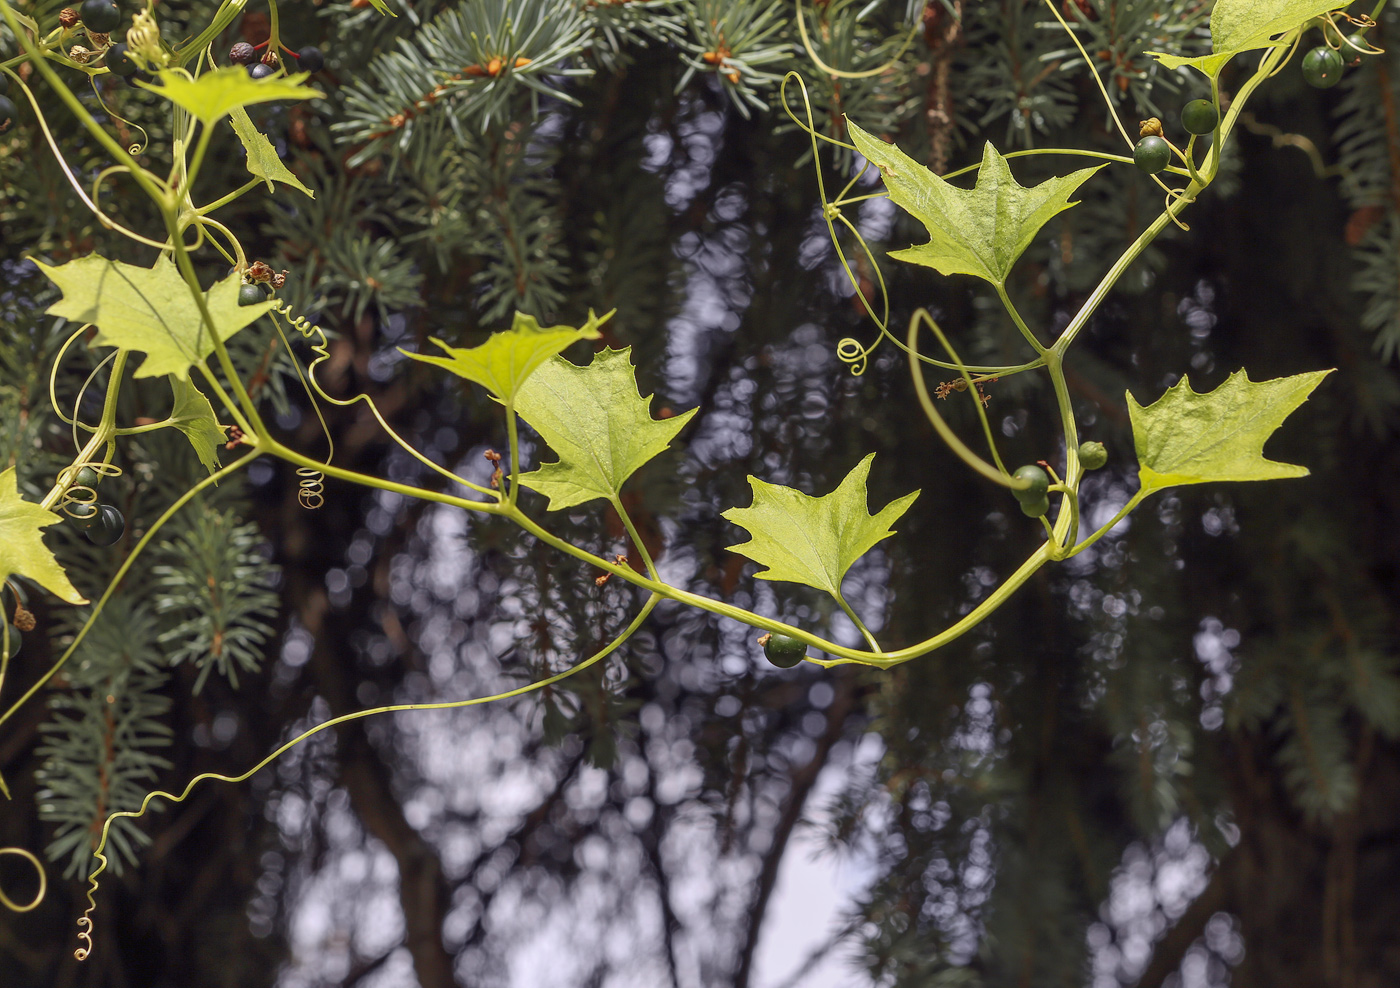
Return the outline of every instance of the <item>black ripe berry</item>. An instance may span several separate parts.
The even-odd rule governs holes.
[[[253,45],[245,41],[240,41],[231,47],[229,54],[230,61],[235,64],[247,66],[255,62],[258,57],[257,52]]]
[[[7,94],[9,86],[9,81],[8,77],[4,72],[0,72],[0,96],[3,96]]]
[[[764,649],[765,655],[772,664],[781,668],[792,668],[801,662],[806,654],[806,645],[800,641],[785,635],[771,633],[759,639]]]
[[[1181,117],[1183,126],[1186,131],[1194,135],[1204,135],[1212,132],[1219,121],[1219,115],[1214,105],[1211,101],[1203,99],[1197,99],[1189,102],[1183,107]]]
[[[319,48],[312,46],[306,46],[299,50],[297,54],[299,70],[311,73],[320,72],[324,67],[324,57]]]
[[[8,659],[14,659],[22,645],[22,633],[12,624],[8,626],[8,636],[9,644]]]
[[[128,56],[129,47],[124,41],[111,46],[106,52],[104,61],[106,66],[113,74],[124,77],[130,76],[137,72],[138,66]]]
[[[1305,79],[1309,84],[1317,88],[1329,88],[1339,82],[1344,66],[1344,60],[1340,53],[1326,46],[1318,46],[1309,51],[1302,60],[1302,72]]]
[[[249,68],[249,74],[254,80],[265,78],[275,74],[276,70],[273,66],[259,62]]]
[[[89,541],[98,546],[111,546],[124,535],[125,523],[122,513],[114,505],[98,504],[96,508],[95,519],[88,524],[85,534]]]
[[[121,11],[112,0],[84,0],[81,9],[81,19],[84,26],[90,33],[108,34],[118,28],[122,21]]]
[[[17,118],[18,110],[14,103],[6,97],[0,95],[0,133],[6,132]]]
[[[267,291],[263,286],[256,284],[242,284],[239,289],[238,302],[239,306],[246,306],[255,305],[267,299]]]
[[[1163,170],[1169,164],[1171,152],[1169,146],[1163,138],[1156,136],[1149,136],[1141,138],[1134,147],[1133,156],[1135,165],[1146,174],[1155,174]]]
[[[85,530],[98,519],[97,504],[86,502],[70,502],[66,510],[69,518],[78,529]]]

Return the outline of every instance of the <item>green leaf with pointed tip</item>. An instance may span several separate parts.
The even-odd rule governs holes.
[[[1330,0],[1216,0],[1211,17],[1212,54],[1189,58],[1148,51],[1170,70],[1187,64],[1214,79],[1226,62],[1235,55],[1248,51],[1277,46],[1276,37],[1299,27],[1311,19],[1329,11],[1344,8],[1350,4]]]
[[[190,381],[172,374],[170,378],[174,399],[174,406],[171,414],[172,424],[188,438],[200,461],[213,474],[221,465],[217,452],[218,446],[226,443],[226,436],[223,429],[219,427],[212,403]]]
[[[285,99],[297,100],[324,97],[320,91],[300,84],[308,76],[307,72],[258,80],[251,77],[244,68],[226,67],[208,71],[191,80],[182,72],[166,69],[159,71],[161,85],[152,89],[188,111],[207,126],[212,124],[238,107]]]
[[[1261,453],[1265,442],[1331,371],[1320,371],[1260,382],[1250,382],[1245,371],[1240,369],[1208,395],[1194,392],[1185,376],[1152,405],[1140,406],[1129,392],[1127,398],[1143,490],[1155,490],[1178,485],[1224,481],[1252,481],[1306,476],[1310,472],[1305,467],[1268,460]]]
[[[148,354],[133,376],[140,378],[172,374],[187,378],[190,367],[213,353],[213,342],[187,284],[172,261],[159,258],[152,268],[143,268],[91,254],[56,267],[35,262],[64,295],[46,311],[79,323],[93,323],[99,328],[93,345],[118,347]],[[270,301],[248,306],[238,306],[239,277],[234,274],[215,284],[204,296],[217,326],[220,339],[225,341],[273,307]]]
[[[484,343],[472,348],[453,348],[435,337],[430,340],[447,353],[446,357],[419,354],[400,349],[401,353],[415,360],[440,366],[465,379],[482,385],[504,402],[512,402],[527,378],[542,364],[579,340],[600,338],[601,334],[598,328],[611,317],[612,311],[598,318],[590,309],[588,321],[580,328],[564,326],[541,327],[534,317],[517,312],[510,330],[492,334]]]
[[[247,151],[246,166],[251,175],[266,181],[269,192],[274,190],[274,181],[281,181],[315,199],[315,195],[285,166],[268,137],[256,129],[243,107],[235,107],[230,113],[230,123]]]
[[[1061,178],[1053,178],[1031,188],[1021,187],[1012,177],[1006,160],[987,142],[974,190],[958,189],[893,146],[873,137],[848,120],[851,137],[862,154],[880,169],[891,199],[923,223],[931,236],[930,243],[889,253],[894,258],[932,267],[946,275],[961,273],[973,275],[1000,286],[1012,267],[1046,222],[1072,205],[1067,198],[1103,165],[1080,170]]]
[[[43,543],[40,530],[63,520],[58,514],[35,503],[24,500],[18,492],[16,468],[12,467],[0,473],[0,583],[12,576],[26,577],[70,604],[82,604],[88,602],[73,586],[51,552]]]
[[[769,568],[756,574],[757,578],[805,584],[839,597],[841,581],[852,564],[880,541],[894,534],[890,526],[901,517],[919,495],[917,490],[893,501],[872,517],[868,510],[867,480],[874,453],[861,460],[829,495],[812,497],[789,487],[770,484],[750,475],[754,503],[748,508],[733,508],[723,512],[723,517],[750,532],[751,541],[728,547]]]
[[[600,350],[588,366],[578,366],[558,355],[546,361],[519,387],[514,407],[559,456],[559,462],[542,464],[538,470],[521,476],[520,483],[550,498],[549,510],[560,510],[600,498],[614,499],[629,476],[665,449],[694,414],[695,409],[657,421],[650,414],[651,396],[642,397],[637,386],[629,348]]]

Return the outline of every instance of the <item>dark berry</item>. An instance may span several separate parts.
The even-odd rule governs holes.
[[[1204,135],[1213,132],[1219,120],[1219,115],[1212,101],[1203,99],[1189,101],[1183,108],[1181,114],[1182,125],[1187,132],[1196,135]]]
[[[86,502],[70,502],[66,510],[69,518],[75,526],[81,530],[85,530],[98,519],[97,504]]]
[[[1339,82],[1344,66],[1344,60],[1340,53],[1326,46],[1318,46],[1309,51],[1302,60],[1302,72],[1305,79],[1309,84],[1317,88],[1329,88]]]
[[[238,302],[240,306],[255,305],[267,299],[267,292],[266,287],[256,284],[244,284],[239,287]]]
[[[8,625],[9,644],[8,659],[14,659],[22,645],[22,634],[19,629],[12,625]]]
[[[275,74],[276,70],[273,66],[259,62],[249,68],[249,74],[254,80],[265,78]]]
[[[125,523],[123,515],[114,505],[98,504],[96,508],[96,517],[88,526],[85,533],[89,541],[98,546],[110,546],[117,542],[125,532]]]
[[[124,77],[130,76],[138,71],[138,65],[128,56],[129,48],[125,42],[119,42],[108,49],[105,56],[105,65],[113,74]]]
[[[249,42],[238,42],[231,47],[229,57],[232,63],[245,66],[254,63],[258,57],[256,49]]]
[[[0,95],[0,132],[4,132],[8,130],[13,122],[17,119],[18,110],[14,103],[6,97]]]
[[[1080,444],[1078,453],[1081,464],[1087,470],[1097,470],[1106,465],[1108,458],[1107,450],[1103,443],[1095,441],[1086,441]]]
[[[9,78],[4,72],[0,72],[0,96],[4,96],[8,93],[9,85]]]
[[[320,72],[324,67],[324,57],[319,48],[312,46],[305,46],[297,54],[299,70],[311,73]]]
[[[84,0],[81,9],[81,19],[84,26],[90,33],[108,34],[119,27],[122,21],[121,11],[112,0]]]
[[[1156,136],[1147,136],[1138,141],[1134,147],[1133,156],[1135,165],[1146,174],[1155,174],[1163,170],[1169,163],[1171,155],[1170,147],[1163,138]]]
[[[773,664],[781,668],[791,668],[799,664],[806,656],[806,645],[800,641],[789,636],[773,633],[760,638],[767,659]]]
[[[1049,484],[1049,479],[1044,469],[1036,465],[1028,464],[1017,469],[1013,475],[1014,479],[1029,482],[1029,486],[1021,489],[1013,489],[1013,493],[1019,501],[1023,503],[1043,498],[1046,494]]]

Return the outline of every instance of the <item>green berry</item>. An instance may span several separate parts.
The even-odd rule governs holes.
[[[13,624],[9,624],[8,627],[9,644],[8,659],[14,659],[22,646],[22,633]]]
[[[101,479],[101,475],[91,467],[85,466],[78,471],[74,484],[85,487],[95,488]]]
[[[83,25],[91,33],[107,34],[118,28],[122,21],[121,11],[112,0],[84,0],[80,10],[80,14]]]
[[[1187,132],[1196,135],[1204,135],[1213,132],[1219,120],[1219,115],[1212,101],[1203,99],[1189,101],[1183,108],[1181,114],[1182,125]]]
[[[1309,51],[1302,60],[1302,72],[1305,79],[1312,86],[1318,88],[1329,88],[1339,82],[1344,66],[1344,60],[1340,53],[1326,46],[1318,46]]]
[[[1013,493],[1023,505],[1028,501],[1033,502],[1044,498],[1049,487],[1049,478],[1045,471],[1037,465],[1029,464],[1017,469],[1013,475],[1013,479],[1028,481],[1030,486],[1019,489],[1013,489]]]
[[[248,306],[257,304],[266,300],[267,292],[264,287],[258,284],[242,284],[239,289],[238,302],[239,306]]]
[[[791,668],[799,664],[806,656],[806,646],[803,642],[782,634],[772,633],[760,639],[764,649],[765,655],[772,664],[781,668]]]
[[[1353,34],[1346,39],[1347,43],[1343,48],[1346,64],[1350,66],[1358,65],[1364,57],[1372,53],[1372,46],[1360,32]]]
[[[1134,147],[1133,152],[1134,164],[1145,174],[1155,174],[1163,170],[1169,163],[1171,156],[1170,147],[1164,139],[1154,135],[1141,138]]]
[[[1086,441],[1080,444],[1078,452],[1080,462],[1086,470],[1097,470],[1106,465],[1108,458],[1107,450],[1103,443],[1095,441]]]
[[[105,65],[113,74],[123,77],[133,76],[138,70],[138,66],[129,56],[129,47],[124,41],[113,45],[107,50],[104,60]]]
[[[1020,506],[1021,510],[1026,517],[1037,518],[1042,517],[1047,514],[1049,507],[1049,501],[1048,496],[1042,495],[1034,500],[1021,501]]]
[[[89,541],[98,546],[110,546],[117,542],[125,532],[125,522],[122,514],[115,506],[99,503],[96,507],[96,518],[88,524],[85,534]]]
[[[98,507],[95,503],[85,502],[70,502],[66,510],[68,517],[79,530],[85,530],[98,519]]]

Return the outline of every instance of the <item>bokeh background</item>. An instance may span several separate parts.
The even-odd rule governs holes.
[[[1337,367],[1266,449],[1313,472],[1306,480],[1183,489],[1154,497],[1088,553],[1042,571],[987,623],[943,650],[890,672],[771,668],[748,627],[668,604],[615,657],[543,694],[484,707],[372,718],[314,738],[244,785],[210,784],[123,833],[132,851],[101,887],[93,957],[72,960],[92,823],[105,811],[204,771],[239,772],[312,723],[370,705],[487,695],[560,670],[617,634],[639,604],[635,594],[493,521],[328,480],[323,508],[305,510],[294,471],[262,461],[185,512],[129,581],[71,671],[0,730],[0,767],[15,797],[0,810],[0,843],[53,850],[50,897],[33,914],[0,916],[0,981],[8,988],[591,986],[1311,986],[1379,988],[1400,982],[1400,680],[1397,676],[1397,245],[1400,160],[1395,58],[1372,55],[1328,92],[1305,87],[1295,60],[1253,100],[1218,183],[1125,276],[1081,336],[1067,369],[1082,429],[1111,452],[1082,490],[1088,525],[1108,520],[1137,485],[1125,393],[1147,404],[1184,374],[1203,392],[1244,366],[1254,380]],[[1202,87],[1159,68],[1144,50],[1206,51],[1208,3],[1075,0],[1062,8],[1092,56],[1087,68],[1043,2],[781,3],[709,0],[390,0],[400,17],[386,21],[365,3],[328,0],[281,11],[285,43],[324,48],[323,100],[254,114],[317,198],[255,192],[220,214],[254,256],[291,271],[284,295],[334,335],[321,381],[337,397],[363,392],[429,457],[484,483],[505,428],[485,394],[401,357],[434,337],[469,347],[521,310],[561,323],[615,307],[602,344],[628,347],[656,411],[700,409],[678,443],[630,483],[629,508],[672,581],[839,637],[854,630],[813,591],[755,580],[722,510],[747,503],[749,474],[821,495],[872,451],[871,506],[922,490],[895,536],[855,565],[846,594],[889,647],[924,639],[971,608],[1036,546],[1041,531],[943,447],[917,407],[904,354],[885,342],[858,376],[836,356],[841,339],[876,340],[822,222],[815,169],[839,189],[859,163],[812,147],[779,107],[777,79],[790,68],[809,79],[819,128],[841,137],[843,112],[941,172],[981,159],[981,146],[1121,149],[1090,71],[1098,74],[1126,120],[1175,115]],[[116,239],[75,198],[26,104],[0,142],[0,347],[5,453],[33,497],[73,455],[47,399],[48,367],[70,328],[40,314],[56,296],[27,257],[61,261],[95,250],[145,264],[153,252]],[[1064,325],[1114,258],[1162,208],[1161,191],[1128,165],[1106,167],[1024,255],[1009,292],[1044,340]],[[924,233],[880,198],[846,209],[885,273],[895,328],[927,305],[970,361],[1017,362],[1025,346],[993,297],[973,283],[887,260]],[[85,590],[100,588],[137,535],[200,470],[183,439],[152,435],[124,445],[109,490],[131,520],[126,541],[101,552],[63,531],[49,538]],[[238,336],[235,356],[288,443],[321,456],[326,437],[269,324]],[[1009,462],[1058,459],[1053,394],[1029,373],[991,385],[989,411]],[[155,95],[64,70],[95,114],[163,171],[171,124]],[[388,442],[363,406],[324,409],[340,466],[432,486],[436,476]],[[402,115],[403,94],[483,62],[469,35],[509,18],[497,54],[523,53],[539,71],[462,84],[419,113]],[[10,683],[29,683],[58,653],[74,619],[44,604]],[[600,554],[627,550],[619,519],[588,505],[547,522]],[[95,175],[101,153],[35,78],[35,95],[76,174]],[[211,199],[244,181],[238,145],[228,133],[196,196]],[[167,39],[192,35],[217,5],[181,0],[156,6]],[[76,347],[56,375],[68,412],[102,354]],[[100,203],[134,227],[154,222],[133,188],[111,181]],[[815,69],[794,25],[800,15],[825,62],[881,73],[838,83]],[[125,389],[123,416],[161,415],[169,396],[160,384]],[[267,38],[267,12],[254,3],[214,47]],[[1083,164],[1048,155],[1014,163],[1023,185]],[[19,894],[31,880],[15,858],[0,858],[0,879]],[[861,290],[875,295],[874,271],[843,235]],[[965,435],[976,427],[968,397],[943,406]],[[47,24],[59,3],[21,0],[16,6]]]

